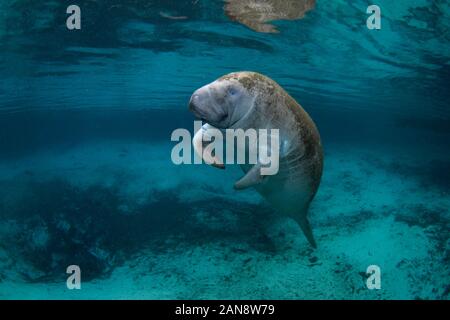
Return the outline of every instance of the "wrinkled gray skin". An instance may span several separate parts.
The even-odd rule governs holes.
[[[254,31],[266,33],[274,33],[278,32],[275,26],[267,22],[270,22],[276,20],[294,20],[303,18],[305,13],[306,12],[313,9],[315,5],[315,0],[227,0],[224,9],[227,15],[233,20],[245,25]]]
[[[276,82],[265,76],[254,72],[238,72],[226,75],[207,85],[195,91],[190,100],[189,107],[196,117],[207,123],[203,128],[238,129],[279,129],[280,143],[280,154],[279,171],[276,175],[256,177],[251,165],[243,165],[242,168],[246,175],[234,185],[236,189],[243,189],[247,187],[254,187],[281,214],[287,215],[297,221],[311,245],[317,247],[307,217],[307,213],[309,205],[315,195],[320,183],[323,165],[323,153],[319,133],[311,118],[295,100],[283,89]],[[224,166],[218,162],[210,164],[223,168]]]

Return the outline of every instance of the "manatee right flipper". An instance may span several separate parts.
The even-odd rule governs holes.
[[[311,227],[309,222],[305,213],[302,212],[301,214],[297,215],[293,215],[292,218],[298,223],[302,230],[305,236],[313,248],[317,248],[317,245],[313,235]]]
[[[243,177],[234,184],[234,188],[237,190],[240,190],[260,184],[266,176],[261,175],[261,164],[257,163],[246,173],[244,177]]]

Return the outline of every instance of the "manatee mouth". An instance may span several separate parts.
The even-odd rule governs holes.
[[[191,99],[191,100],[188,107],[189,109],[189,111],[191,111],[197,120],[201,120],[203,122],[208,122],[207,117],[208,116],[204,115],[200,110],[201,110],[192,100],[194,99]]]
[[[226,113],[218,115],[218,117],[217,121],[210,119],[215,117],[212,115],[207,116],[204,112],[201,111],[202,109],[198,104],[196,100],[198,99],[197,96],[193,95],[190,100],[189,103],[188,107],[190,111],[194,114],[195,118],[202,121],[203,122],[209,123],[213,125],[216,123],[218,124],[224,121],[228,116],[228,114]],[[215,110],[212,107],[211,110]]]
[[[205,116],[199,112],[199,108],[192,102],[190,102],[189,105],[189,111],[191,111],[195,117],[195,118],[199,120],[206,121]]]

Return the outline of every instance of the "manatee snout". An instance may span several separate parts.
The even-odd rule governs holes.
[[[224,107],[216,102],[211,91],[210,85],[206,85],[196,90],[192,95],[189,102],[188,108],[197,118],[209,123],[214,124],[218,124],[224,120],[227,116],[227,113]]]
[[[208,104],[209,106],[211,100],[211,96],[210,94],[207,86],[203,86],[195,91],[192,95],[189,102],[189,109],[196,117],[201,118],[205,118],[208,114],[209,110],[208,109]]]
[[[198,115],[199,105],[200,97],[199,95],[194,93],[191,97],[189,103],[188,107],[191,112],[197,117]]]

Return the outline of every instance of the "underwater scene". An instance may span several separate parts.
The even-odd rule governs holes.
[[[0,0],[0,299],[415,299],[448,300],[450,296],[450,2],[446,0],[53,0]],[[213,129],[279,129],[279,173],[264,176],[259,156],[253,167],[204,161],[200,164],[175,161],[182,134],[189,133],[181,156],[190,158],[205,141],[196,141],[197,133]],[[194,121],[202,121],[200,132]]]

